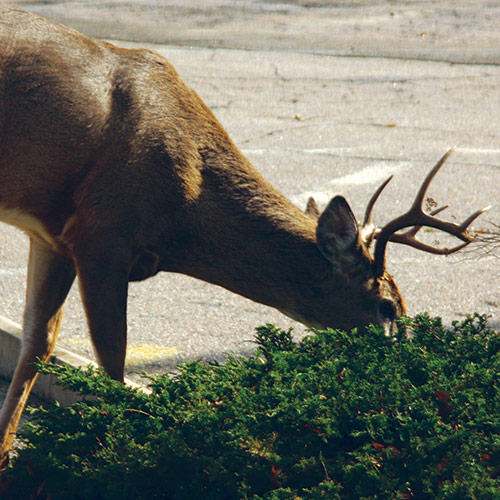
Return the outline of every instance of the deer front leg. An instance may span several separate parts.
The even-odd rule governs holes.
[[[7,462],[8,452],[12,444],[19,421],[31,390],[37,377],[33,363],[38,359],[47,360],[52,352],[56,342],[63,314],[63,305],[75,276],[75,268],[73,262],[30,240],[30,251],[29,255],[26,302],[24,317],[22,343],[20,356],[0,415],[0,467]]]
[[[131,261],[130,254],[125,250],[116,247],[106,246],[101,242],[90,252],[78,252],[76,258],[76,263],[81,295],[87,317],[91,337],[99,363],[112,378],[123,382],[127,335],[127,328],[126,317],[128,285]]]

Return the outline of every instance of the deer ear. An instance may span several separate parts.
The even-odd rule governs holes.
[[[348,249],[356,243],[359,239],[358,227],[354,216],[346,200],[341,196],[337,196],[332,199],[319,218],[316,232],[317,238],[317,245],[322,254],[334,265],[338,265],[340,254]]]
[[[305,210],[305,214],[315,220],[318,220],[320,216],[320,212],[317,204],[314,198],[310,197],[308,200],[307,205]]]

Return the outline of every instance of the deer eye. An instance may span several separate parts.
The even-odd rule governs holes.
[[[381,302],[379,306],[379,310],[382,316],[392,321],[395,319],[396,315],[396,311],[395,307],[392,302],[388,301],[389,300],[385,300]]]

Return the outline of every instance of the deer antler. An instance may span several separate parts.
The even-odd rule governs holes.
[[[362,226],[360,232],[363,240],[368,248],[370,247],[373,240],[380,231],[380,228],[377,228],[371,221],[371,217],[373,208],[381,193],[387,185],[392,179],[393,174],[382,183],[372,196],[369,201],[366,208]]]
[[[467,232],[468,226],[479,216],[491,207],[484,208],[475,212],[460,224],[444,221],[434,217],[448,206],[440,207],[428,214],[424,212],[422,207],[426,192],[432,180],[454,150],[450,148],[437,163],[425,178],[410,209],[404,214],[391,221],[381,229],[373,228],[369,238],[369,242],[376,238],[376,244],[374,254],[374,268],[376,276],[381,276],[385,268],[385,256],[386,246],[389,241],[405,244],[430,253],[445,255],[453,253],[463,248],[474,240],[474,236]],[[417,239],[416,235],[422,226],[432,227],[457,237],[464,242],[451,248],[439,248],[423,243]],[[371,213],[374,205],[380,194],[392,177],[389,177],[374,194],[368,204],[365,214],[363,229],[368,228],[371,223]],[[402,234],[396,232],[406,227],[411,227],[411,229]]]
[[[374,238],[377,238],[381,231],[381,229],[371,223],[371,216],[373,208],[380,195],[383,190],[392,179],[394,175],[392,175],[382,183],[372,196],[367,205],[365,212],[363,223],[361,228],[362,234],[362,238],[369,249]],[[405,244],[419,249],[426,250],[432,253],[437,249],[416,239],[415,236],[422,227],[422,225],[418,226],[415,226],[404,233],[394,234],[390,237],[389,241]],[[430,212],[429,215],[433,216],[448,208],[448,204],[444,206],[439,207]]]

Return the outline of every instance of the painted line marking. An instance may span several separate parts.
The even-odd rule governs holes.
[[[410,162],[400,162],[396,163],[372,165],[364,168],[362,170],[339,177],[333,179],[316,190],[304,192],[291,198],[292,202],[301,207],[305,205],[311,195],[320,204],[324,204],[328,203],[334,194],[337,193],[342,186],[360,185],[369,184],[382,181],[391,175],[407,168],[411,166]]]
[[[182,351],[172,347],[164,346],[155,346],[150,344],[134,343],[127,344],[126,367],[132,367],[137,365],[154,363],[163,360],[174,357],[183,352]],[[92,350],[90,338],[74,337],[67,339],[61,339],[61,343],[68,347],[75,346],[81,346]]]

